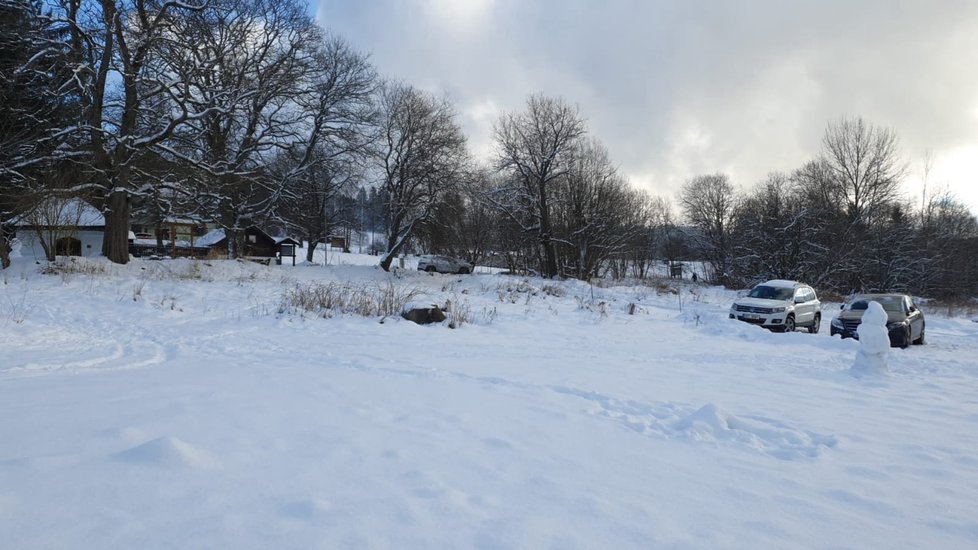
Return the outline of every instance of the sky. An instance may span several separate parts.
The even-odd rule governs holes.
[[[772,171],[792,171],[818,154],[827,123],[855,116],[896,131],[907,167],[904,190],[909,200],[921,200],[926,162],[928,191],[947,190],[978,213],[978,3],[973,0],[752,1],[566,0],[318,0],[310,0],[320,24],[370,55],[379,73],[449,97],[456,105],[472,151],[484,160],[492,157],[491,125],[503,113],[521,110],[530,93],[558,96],[579,107],[592,135],[602,141],[632,184],[672,197],[683,183],[698,174],[724,172],[738,187],[749,189]]]

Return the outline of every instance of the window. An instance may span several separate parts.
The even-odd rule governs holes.
[[[760,286],[754,287],[748,295],[748,297],[754,298],[769,299],[784,301],[790,300],[793,294],[793,289],[788,288],[759,285]]]
[[[257,236],[253,234],[252,235],[248,235],[248,242],[254,244],[257,242]]]

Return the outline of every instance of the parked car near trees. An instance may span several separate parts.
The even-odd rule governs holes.
[[[857,328],[861,323],[862,317],[871,301],[876,301],[881,305],[888,315],[887,324],[891,346],[897,346],[905,348],[912,344],[921,345],[925,343],[925,322],[923,314],[909,295],[896,293],[886,294],[862,294],[854,296],[849,302],[843,305],[840,314],[832,320],[830,328],[830,335],[840,334],[844,338],[858,338]]]
[[[473,264],[461,259],[439,255],[423,255],[419,257],[418,270],[429,272],[467,274],[472,273],[473,269]]]
[[[807,327],[810,333],[818,333],[821,321],[821,304],[814,290],[809,285],[795,281],[783,280],[772,280],[755,286],[746,296],[735,301],[729,312],[729,318],[760,325],[773,331],[794,332],[798,326]]]

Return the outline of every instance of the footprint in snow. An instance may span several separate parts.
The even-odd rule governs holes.
[[[596,406],[591,414],[612,419],[630,430],[649,435],[663,438],[688,439],[715,444],[732,444],[741,445],[781,460],[816,459],[825,449],[834,447],[838,442],[835,437],[798,429],[773,419],[757,416],[736,416],[725,411],[714,404],[708,404],[696,409],[688,406],[670,403],[640,403],[633,401],[624,402],[593,392],[588,392],[566,387],[551,387],[553,391],[578,397],[589,401]]]

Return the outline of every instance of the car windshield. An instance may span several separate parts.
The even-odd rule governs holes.
[[[760,285],[753,288],[747,296],[751,298],[758,298],[785,301],[790,300],[793,296],[794,292],[793,288],[766,286]]]
[[[902,298],[893,296],[884,296],[870,299],[860,299],[851,303],[848,309],[857,311],[866,310],[868,306],[869,301],[875,301],[881,304],[885,311],[898,313],[903,312]]]

